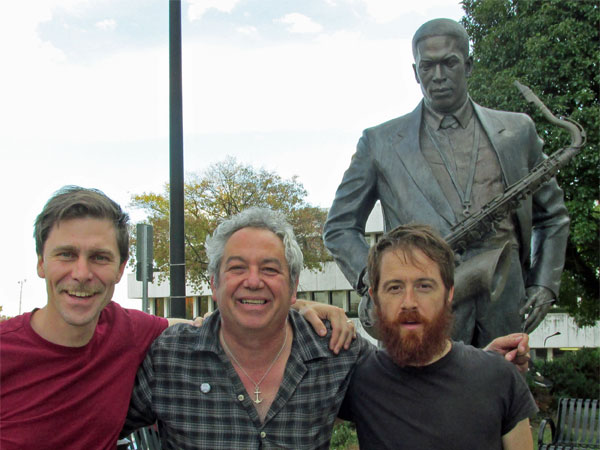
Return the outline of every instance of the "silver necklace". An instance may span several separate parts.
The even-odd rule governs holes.
[[[284,326],[285,330],[285,335],[283,344],[268,368],[258,382],[255,382],[253,378],[249,376],[249,375],[243,367],[236,358],[233,353],[229,348],[225,340],[223,333],[221,328],[221,338],[223,346],[226,351],[231,357],[236,364],[242,371],[250,381],[254,384],[255,388],[254,393],[256,397],[253,400],[256,405],[260,403],[264,400],[259,398],[259,396],[261,393],[260,389],[260,385],[265,378],[271,370],[277,360],[280,356],[286,344],[287,340],[288,333],[287,324],[287,318]]]
[[[468,216],[470,212],[472,188],[476,171],[476,167],[478,156],[480,140],[480,130],[475,121],[474,123],[474,132],[473,147],[471,151],[470,167],[465,190],[463,191],[458,179],[458,175],[455,171],[447,155],[441,149],[437,138],[429,125],[426,123],[426,130],[433,144],[440,156],[446,168],[452,182],[460,198],[463,209],[463,215]],[[453,147],[452,142],[448,139],[451,148]]]

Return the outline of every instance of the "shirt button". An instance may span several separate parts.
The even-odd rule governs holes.
[[[239,396],[237,397],[239,401],[243,401],[244,399],[244,395],[240,394],[241,395],[237,395]]]
[[[266,439],[266,432],[262,431],[260,434],[260,437],[264,439],[265,437]]]

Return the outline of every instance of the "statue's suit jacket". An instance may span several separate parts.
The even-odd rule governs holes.
[[[419,141],[423,103],[422,101],[413,112],[364,131],[351,162],[339,186],[324,229],[324,241],[347,279],[355,288],[360,273],[366,264],[369,247],[364,237],[366,221],[377,200],[381,201],[385,232],[401,224],[420,223],[428,224],[438,230],[442,236],[447,236],[457,220],[450,205],[421,151]],[[561,189],[554,178],[523,202],[516,212],[516,231],[520,246],[520,258],[523,270],[525,286],[537,285],[547,287],[557,295],[562,271],[569,228],[569,220]],[[543,144],[536,132],[533,121],[525,114],[492,110],[473,103],[474,111],[487,135],[499,161],[506,186],[511,185],[529,173],[531,169],[546,157],[542,152]]]

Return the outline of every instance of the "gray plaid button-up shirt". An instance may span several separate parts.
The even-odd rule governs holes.
[[[263,424],[261,422],[251,399],[219,343],[220,313],[215,311],[200,329],[187,325],[170,326],[153,344],[138,373],[124,432],[127,433],[138,427],[158,422],[163,449],[295,449],[328,449],[334,421],[344,397],[355,365],[371,351],[371,346],[359,336],[348,349],[336,356],[328,348],[329,337],[320,338],[299,314],[292,310],[289,317],[294,333],[294,339],[281,386]]]

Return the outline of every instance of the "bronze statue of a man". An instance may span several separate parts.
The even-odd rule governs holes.
[[[450,19],[436,19],[423,24],[413,36],[414,73],[423,93],[423,100],[411,113],[365,130],[358,143],[356,151],[338,189],[325,226],[324,240],[347,279],[362,295],[365,291],[368,245],[364,236],[366,221],[377,200],[381,202],[386,232],[401,224],[422,223],[432,226],[443,236],[448,236],[453,225],[479,209],[525,175],[546,156],[542,152],[543,143],[536,133],[533,121],[525,114],[491,110],[474,103],[468,95],[467,82],[473,66],[473,58],[469,54],[469,36],[460,24]],[[504,288],[493,302],[488,296],[476,296],[456,303],[454,339],[483,347],[495,337],[522,330],[523,316],[520,311],[528,301],[533,305],[525,323],[525,330],[533,330],[547,313],[551,300],[557,297],[569,228],[569,220],[562,192],[553,178],[527,199],[509,216],[501,221],[490,235],[467,248],[460,257],[462,261],[505,247],[507,272],[503,274]],[[360,306],[361,319],[368,329],[374,325],[367,296]]]

